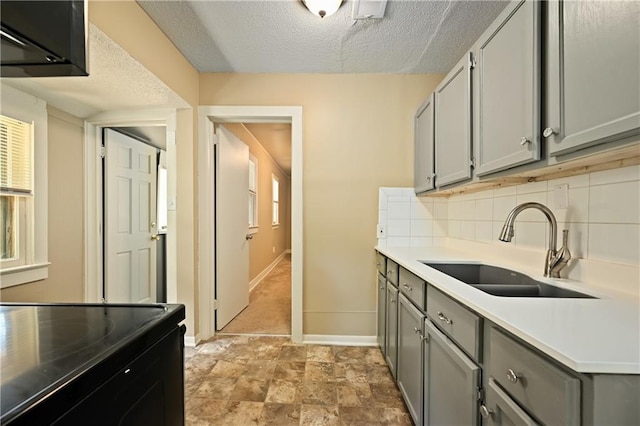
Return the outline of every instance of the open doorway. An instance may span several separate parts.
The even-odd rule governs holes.
[[[148,190],[155,194],[152,209],[161,213],[152,212],[147,219],[143,214],[144,222],[148,224],[148,232],[144,235],[156,248],[155,255],[148,255],[149,263],[144,265],[150,275],[155,275],[153,288],[143,300],[177,303],[176,248],[176,219],[175,215],[176,185],[176,140],[175,136],[176,114],[175,110],[163,110],[131,111],[116,111],[101,113],[87,119],[85,129],[86,141],[85,150],[85,202],[86,246],[85,269],[86,273],[85,292],[85,301],[90,303],[112,301],[106,290],[109,268],[105,259],[107,239],[105,233],[107,232],[108,208],[104,200],[106,193],[103,154],[109,157],[110,153],[102,149],[104,133],[111,132],[118,133],[151,150],[147,160],[147,170],[155,175],[154,183],[162,189]],[[145,156],[130,157],[131,162],[141,166]],[[165,207],[157,207],[157,198],[165,197]],[[121,272],[128,268],[114,268]],[[125,161],[129,155],[124,155]]]
[[[216,153],[217,181],[217,193],[222,189],[228,191],[232,184],[244,185],[230,175],[224,175],[231,164],[220,165],[221,161],[233,162],[226,151],[233,144],[237,144],[246,164],[238,172],[247,174],[248,182],[240,197],[232,196],[221,201],[225,194],[220,194],[216,210],[218,228],[217,237],[217,259],[231,254],[237,262],[238,253],[220,253],[221,248],[233,245],[227,243],[229,227],[229,214],[235,214],[237,209],[229,205],[236,199],[240,216],[245,211],[248,218],[246,226],[239,232],[245,232],[245,243],[248,254],[247,270],[242,277],[248,277],[248,297],[247,306],[231,319],[223,317],[226,299],[219,293],[221,282],[215,287],[218,306],[216,313],[216,329],[219,333],[291,336],[291,216],[290,212],[291,162],[291,123],[222,123],[217,125],[218,143]],[[219,271],[218,278],[229,279],[230,275],[224,271]],[[218,269],[224,269],[234,262],[220,262]],[[227,183],[225,179],[235,179],[235,183]]]
[[[223,226],[216,226],[217,201],[216,187],[225,189],[225,185],[219,185],[217,171],[214,166],[217,152],[220,147],[215,123],[236,123],[251,124],[262,123],[289,124],[291,137],[291,165],[289,198],[290,208],[289,219],[290,225],[291,301],[290,305],[291,325],[291,339],[295,342],[302,342],[302,258],[303,254],[302,235],[302,107],[252,106],[204,106],[199,108],[199,186],[199,299],[200,339],[207,339],[216,333],[216,317],[224,302],[217,299],[219,292],[217,286],[218,282],[230,282],[226,280],[220,280],[219,273],[224,270],[220,266],[216,250],[217,233],[223,230]],[[251,236],[248,231],[247,220],[248,180],[247,185],[243,191],[244,208],[241,214],[246,235],[241,235],[242,240],[250,241]],[[248,167],[247,174],[242,173],[237,176],[248,176]],[[272,227],[271,219],[267,224]],[[247,275],[247,293],[249,287]]]

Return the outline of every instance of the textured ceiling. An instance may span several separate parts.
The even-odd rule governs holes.
[[[448,71],[499,13],[507,3],[503,1],[435,1],[427,0],[409,1],[389,0],[384,19],[354,21],[351,17],[352,1],[345,1],[336,14],[322,19],[310,13],[299,0],[265,0],[257,1],[235,0],[137,0],[141,6],[193,65],[201,72],[284,73],[443,73]]]
[[[81,118],[86,118],[99,112],[106,111],[151,108],[182,108],[190,106],[159,79],[95,26],[91,24],[89,30],[89,77],[2,78],[2,82],[45,100],[47,103]]]
[[[243,123],[247,129],[258,141],[287,176],[291,176],[291,124],[279,123]]]

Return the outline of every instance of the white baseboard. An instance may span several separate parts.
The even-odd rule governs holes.
[[[184,339],[184,343],[186,347],[196,347],[197,344],[200,340],[199,334],[195,336],[185,336]]]
[[[377,336],[363,336],[341,335],[317,335],[305,334],[303,337],[303,344],[325,344],[343,346],[377,346]]]
[[[271,272],[284,257],[286,253],[286,251],[279,256],[259,274],[252,280],[250,282],[250,292]]]

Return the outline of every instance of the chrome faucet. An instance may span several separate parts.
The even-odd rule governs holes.
[[[557,236],[557,222],[555,216],[549,208],[542,204],[535,202],[526,202],[515,207],[509,214],[504,224],[500,233],[499,240],[506,242],[510,242],[515,233],[514,230],[514,223],[516,218],[519,213],[526,209],[533,208],[541,211],[546,217],[549,223],[549,243],[545,261],[544,276],[547,277],[560,278],[560,272],[567,264],[571,256],[568,247],[568,230],[563,230],[563,245],[560,250],[556,250]]]

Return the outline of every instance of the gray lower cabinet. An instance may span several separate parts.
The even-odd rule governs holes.
[[[492,380],[519,406],[532,417],[545,424],[559,424],[568,426],[581,424],[581,386],[580,379],[575,375],[557,365],[546,357],[535,352],[496,327],[488,327],[487,334],[488,356],[485,362],[485,366],[487,378]]]
[[[416,194],[418,194],[435,188],[434,147],[434,110],[434,95],[432,94],[418,109],[415,118],[415,124],[414,129],[415,133],[414,150],[414,185]]]
[[[377,342],[384,355],[385,351],[386,321],[386,277],[378,272],[377,277]]]
[[[423,387],[422,360],[422,343],[424,315],[404,295],[400,294],[398,306],[398,349],[397,372],[397,384],[403,396],[410,414],[415,424],[421,424],[422,420]]]
[[[478,40],[475,49],[476,67],[474,71],[474,133],[476,166],[474,171],[476,175],[480,176],[539,160],[541,152],[540,130],[540,113],[541,91],[540,83],[541,21],[541,2],[532,0],[511,2]]]
[[[436,186],[439,187],[470,179],[472,162],[471,155],[471,53],[467,53],[456,65],[438,86],[435,91],[435,156]]]
[[[480,408],[480,412],[485,420],[485,424],[498,426],[509,425],[529,425],[533,426],[539,424],[524,411],[506,394],[494,380],[490,378],[486,391],[486,403]]]
[[[479,394],[481,369],[450,340],[432,324],[427,318],[424,323],[425,329],[425,336],[423,352],[424,356],[424,425],[479,425],[478,398]]]
[[[397,377],[396,371],[397,359],[397,330],[398,308],[398,289],[389,282],[387,280],[386,287],[386,328],[385,349],[384,351],[387,364],[394,379]]]
[[[603,142],[607,142],[638,134],[640,130],[640,27],[637,20],[640,15],[640,1],[547,1],[548,9],[546,67],[546,104],[547,114],[544,134],[547,138],[550,155],[560,155]]]

